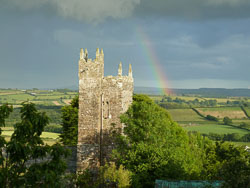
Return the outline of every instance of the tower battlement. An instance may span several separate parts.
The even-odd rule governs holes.
[[[132,66],[130,64],[128,75],[123,75],[122,67],[122,63],[119,64],[117,76],[104,76],[104,56],[103,49],[99,50],[97,47],[96,56],[94,60],[88,58],[88,53],[87,49],[83,50],[83,49],[80,50],[79,69],[79,98],[78,131],[77,160],[77,169],[82,170],[89,168],[93,169],[103,164],[104,160],[108,160],[110,152],[113,148],[113,143],[109,133],[113,124],[118,129],[123,129],[123,126],[119,119],[120,115],[126,111],[132,102],[133,88]]]
[[[102,77],[103,76],[104,78],[104,53],[102,48],[100,53],[100,51],[98,47],[96,50],[96,58],[93,60],[88,58],[88,52],[86,48],[84,51],[82,47],[80,51],[79,68],[79,76],[80,78],[80,74],[86,71],[87,68],[92,67],[94,68],[96,65],[100,65],[101,71],[103,71]],[[118,69],[118,75],[116,75],[120,78],[123,78],[128,81],[132,81],[133,83],[132,68],[131,64],[129,64],[129,70],[128,75],[123,75],[122,66],[122,62],[120,62]]]

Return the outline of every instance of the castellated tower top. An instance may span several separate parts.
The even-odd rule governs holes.
[[[104,64],[104,53],[102,48],[101,51],[98,47],[96,50],[96,58],[93,60],[88,58],[88,51],[85,47],[85,49],[81,48],[80,51],[79,68],[79,72],[82,67],[84,70],[84,66],[81,64],[80,66],[80,62],[93,63],[95,63],[100,64],[100,63]],[[118,75],[117,75],[120,79],[121,77],[125,78],[126,77],[132,81],[133,81],[132,71],[132,67],[130,63],[129,66],[129,70],[128,75],[124,75],[123,77],[122,64],[122,62],[120,62],[118,69]],[[90,65],[86,65],[85,69],[87,69],[88,66],[90,66]],[[104,69],[104,66],[99,68],[103,68]],[[104,74],[104,71],[104,70],[103,71]],[[109,75],[108,77],[110,77]]]

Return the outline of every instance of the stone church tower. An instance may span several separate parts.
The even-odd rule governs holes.
[[[94,169],[103,164],[104,160],[108,158],[108,156],[113,148],[112,139],[109,138],[111,125],[114,124],[116,128],[123,128],[123,126],[120,122],[119,116],[126,111],[132,102],[133,88],[133,78],[131,65],[129,65],[129,73],[125,76],[122,75],[122,65],[120,62],[117,76],[110,76],[104,77],[104,55],[103,50],[99,51],[99,49],[96,50],[96,57],[94,60],[88,59],[88,51],[82,49],[80,50],[79,71],[79,113],[77,155],[77,170],[79,171],[88,168]]]

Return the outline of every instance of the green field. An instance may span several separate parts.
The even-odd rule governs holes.
[[[244,122],[248,124],[250,124],[250,119],[243,119],[239,120],[235,119],[237,120],[233,120],[233,124],[235,125],[239,125]]]
[[[229,142],[232,143],[238,146],[246,146],[250,147],[250,142]]]
[[[21,103],[25,101],[29,101],[36,104],[38,111],[42,112],[46,112],[50,120],[50,125],[61,125],[61,107],[65,105],[69,104],[72,98],[78,94],[75,92],[68,90],[52,91],[54,90],[39,90],[35,89],[31,90],[27,90],[5,89],[0,89],[0,105],[6,103],[12,104],[14,108],[13,112],[11,113],[9,118],[6,119],[6,127],[1,128],[3,129],[2,135],[8,140],[9,140],[13,132],[13,125],[21,120],[20,115],[20,111]],[[41,136],[45,143],[51,145],[57,142],[59,134],[50,132],[44,132]]]
[[[10,115],[10,116],[6,121],[6,126],[12,126],[16,123],[20,121],[20,111],[21,103],[28,100],[33,103],[37,105],[38,110],[46,113],[50,119],[50,123],[53,124],[61,124],[61,108],[62,106],[70,104],[71,99],[75,97],[77,94],[77,92],[71,91],[66,89],[64,90],[39,90],[35,89],[31,90],[1,89],[0,90],[0,105],[6,103],[13,105],[14,109],[14,110]]]
[[[12,104],[15,107],[19,105],[24,101],[28,101],[32,102],[36,104],[50,106],[60,106],[67,105],[69,100],[71,100],[78,93],[68,90],[59,90],[61,91],[54,90],[26,90],[6,90],[0,89],[0,105],[6,103]]]
[[[196,131],[202,133],[208,134],[209,133],[225,134],[232,133],[237,133],[241,135],[242,137],[245,134],[249,133],[249,131],[241,129],[236,128],[231,126],[220,124],[203,124],[205,125],[195,126],[184,127],[185,130],[190,131]]]
[[[248,116],[250,116],[250,107],[245,107],[246,113],[247,111]]]
[[[205,116],[210,115],[214,116],[218,118],[222,119],[227,116],[228,117],[232,119],[247,119],[246,115],[244,113],[240,107],[217,107],[215,108],[197,108],[198,111]]]
[[[174,121],[181,122],[188,122],[186,121],[194,122],[199,121],[203,121],[205,120],[195,113],[192,109],[168,109],[167,111],[169,112]]]
[[[49,144],[50,145],[51,145],[59,141],[59,134],[57,133],[47,132],[43,132],[41,136],[41,137],[45,143]],[[12,127],[2,127],[3,133],[2,131],[2,136],[4,136],[7,141],[10,140],[12,133],[13,135],[14,128]]]
[[[227,134],[238,133],[241,137],[250,132],[249,130],[238,127],[241,123],[246,122],[244,123],[250,124],[250,119],[247,118],[245,114],[239,106],[231,107],[233,106],[222,106],[218,105],[217,107],[202,107],[196,108],[203,116],[212,115],[219,118],[219,122],[209,121],[199,115],[191,109],[167,109],[171,116],[173,120],[183,127],[186,131],[195,131],[206,134],[210,133],[223,134]],[[223,125],[223,119],[226,115],[231,118],[234,126]],[[239,145],[246,145],[250,146],[250,142],[233,142],[234,144]],[[182,99],[187,100],[193,100],[193,97],[181,97]],[[223,98],[219,100],[224,102],[230,99],[227,98]],[[250,112],[250,108],[245,108],[248,113]],[[206,100],[213,100],[213,98],[206,98]],[[232,98],[231,101],[237,100],[238,99]]]
[[[175,121],[183,127],[188,131],[197,131],[201,133],[216,133],[221,134],[234,133],[238,133],[241,135],[248,133],[248,131],[240,128],[223,125],[222,119],[226,116],[230,117],[233,121],[233,125],[239,126],[243,122],[250,123],[250,121],[239,106],[225,106],[228,101],[234,102],[235,101],[250,101],[250,98],[231,97],[229,98],[205,98],[201,96],[178,96],[170,95],[171,99],[175,100],[177,97],[182,100],[189,101],[194,101],[196,98],[200,101],[205,101],[214,100],[218,101],[216,107],[205,107],[201,106],[195,107],[199,112],[205,116],[208,115],[212,115],[219,118],[221,120],[218,122],[209,121],[204,118],[198,115],[196,112],[189,108],[175,109],[167,109],[171,116],[174,121]],[[6,89],[0,89],[0,105],[6,103],[12,104],[14,107],[14,111],[6,121],[6,125],[5,129],[3,133],[6,137],[8,139],[14,130],[8,130],[8,126],[11,129],[15,123],[20,122],[20,111],[21,103],[28,100],[36,104],[39,111],[44,111],[49,116],[50,120],[50,124],[57,125],[61,125],[61,107],[69,104],[72,98],[77,95],[77,91],[71,91],[66,89],[58,90],[42,90],[32,89],[28,90]],[[45,132],[42,136],[46,143],[55,143],[59,134],[53,133]],[[164,96],[155,95],[151,95],[150,97],[159,104]],[[250,107],[245,107],[245,109],[249,115],[250,113]],[[187,104],[186,107],[190,107]]]

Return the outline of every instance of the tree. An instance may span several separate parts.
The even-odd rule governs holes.
[[[70,145],[72,146],[77,144],[78,123],[78,117],[79,101],[79,97],[77,96],[75,96],[72,100],[70,105],[62,107],[62,132],[60,136],[61,140],[61,142],[65,145]]]
[[[125,124],[124,135],[119,135],[117,141],[117,147],[113,155],[118,165],[121,164],[133,173],[132,178],[132,187],[153,187],[155,179],[198,179],[202,167],[202,156],[200,148],[196,146],[200,144],[194,139],[190,138],[184,130],[174,122],[172,120],[167,111],[154,103],[150,98],[144,95],[135,95],[133,98],[133,102],[126,113],[121,116],[121,122]]]
[[[242,188],[246,188],[250,187],[250,156],[248,152],[242,147],[237,147],[231,144],[227,143],[220,142],[216,142],[216,144],[212,144],[206,147],[206,158],[204,161],[204,179],[213,180],[225,180],[224,187],[231,188],[236,188],[240,187]]]
[[[102,184],[106,187],[111,187],[126,188],[130,187],[131,183],[131,172],[127,170],[122,166],[124,165],[120,165],[118,169],[117,168],[115,164],[116,163],[106,163],[105,165],[100,168],[99,176],[99,180],[100,184]]]
[[[41,113],[37,111],[33,103],[26,102],[22,103],[21,114],[21,122],[15,124],[13,133],[9,142],[6,142],[2,136],[1,141],[0,170],[0,184],[4,187],[61,187],[61,179],[66,167],[65,160],[61,157],[66,157],[68,152],[63,147],[58,144],[51,146],[45,145],[40,136],[41,136],[45,126],[49,123],[49,119],[45,113]],[[0,107],[0,114],[1,126],[4,125],[4,119],[8,116],[12,109],[12,108],[6,105]],[[38,160],[43,160],[40,162],[35,162]]]
[[[224,124],[227,125],[231,125],[232,123],[232,119],[231,119],[228,117],[224,117],[223,120]]]
[[[218,122],[219,121],[218,118],[215,117],[211,115],[207,115],[206,118],[206,119],[210,121],[214,121]]]
[[[0,106],[0,129],[1,131],[1,127],[5,126],[5,119],[9,117],[10,113],[13,112],[13,107],[8,105],[9,104],[2,104],[4,105]]]

